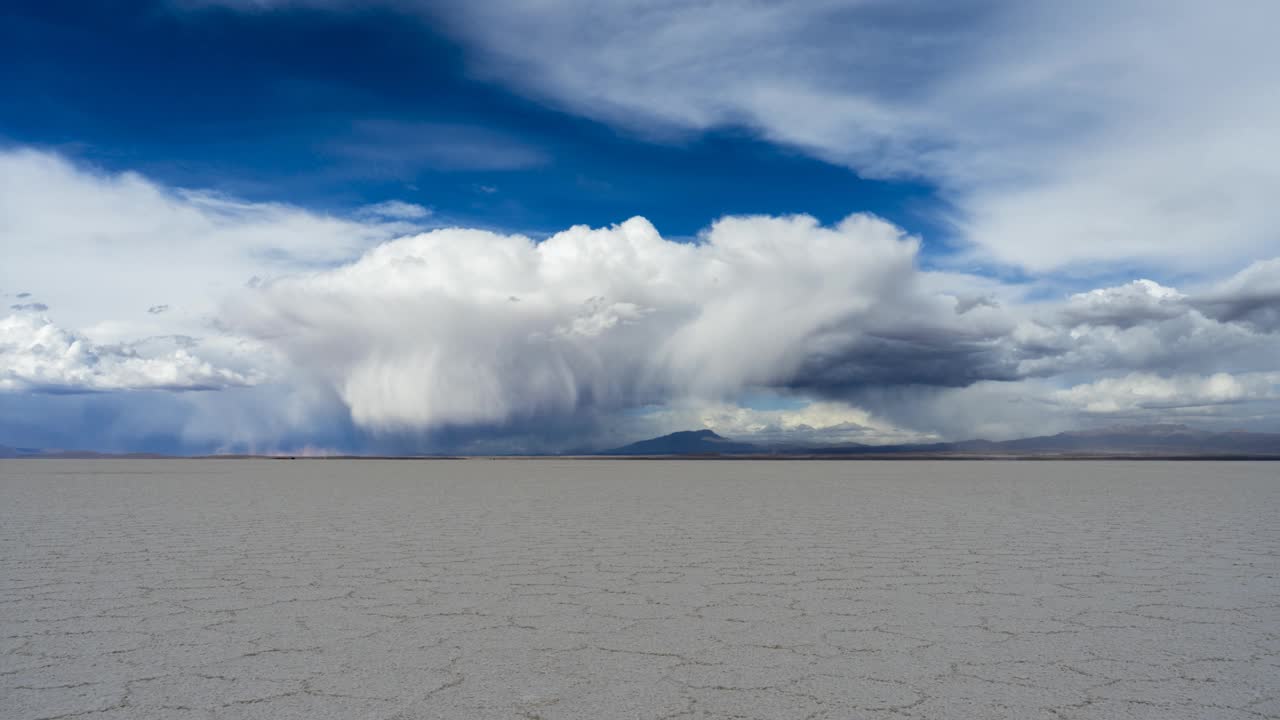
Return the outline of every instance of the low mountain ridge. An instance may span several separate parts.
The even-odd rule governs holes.
[[[691,457],[729,457],[912,458],[1053,457],[1178,458],[1239,458],[1280,459],[1280,433],[1260,433],[1238,430],[1221,432],[1207,431],[1183,425],[1161,424],[1138,426],[1119,426],[1000,441],[977,439],[953,442],[883,445],[869,445],[854,443],[824,445],[760,444],[724,437],[708,429],[677,432],[606,450],[579,450],[565,454],[574,456]],[[16,447],[0,445],[0,459],[42,458],[51,459],[133,458],[138,459],[167,457],[151,453],[129,453],[117,454],[91,451]]]
[[[679,432],[596,453],[600,455],[635,455],[639,456],[694,455],[853,456],[859,455],[984,456],[1006,456],[1227,457],[1280,457],[1280,434],[1240,431],[1212,432],[1181,425],[1126,426],[1078,431],[1000,441],[978,439],[953,442],[886,445],[845,444],[798,446],[766,446],[725,438],[709,430]]]

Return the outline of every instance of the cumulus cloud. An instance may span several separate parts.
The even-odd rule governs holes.
[[[1044,308],[973,300],[968,288],[947,290],[948,279],[917,268],[917,241],[880,219],[856,215],[828,228],[805,216],[722,218],[694,244],[668,241],[641,217],[611,228],[576,227],[538,243],[522,236],[449,228],[385,243],[348,266],[267,283],[232,305],[227,315],[239,331],[258,338],[332,385],[361,426],[390,429],[519,424],[534,419],[606,414],[654,404],[725,408],[737,394],[763,388],[811,398],[858,402],[892,388],[990,388],[992,382],[1123,371],[1242,372],[1265,369],[1280,346],[1277,336],[1201,314],[1194,297],[1147,280],[1080,293]],[[1050,389],[1036,393],[1050,407]],[[1113,383],[1094,391],[1122,391]]]
[[[986,425],[994,437],[1028,425],[1007,418],[1058,412],[1048,425],[1059,429],[1078,408],[1054,393],[1065,379],[1110,377],[1116,374],[1243,373],[1271,370],[1280,337],[1240,320],[1205,315],[1201,296],[1146,280],[1074,294],[1059,303],[1028,304],[1009,291],[997,302],[974,277],[922,271],[917,264],[918,241],[881,219],[857,214],[829,228],[808,217],[724,217],[693,243],[670,242],[642,217],[608,228],[575,227],[537,243],[527,237],[464,229],[442,229],[385,243],[347,266],[277,280],[252,290],[229,306],[225,316],[236,331],[259,339],[334,388],[361,427],[398,431],[463,426],[511,427],[610,415],[642,407],[686,408],[673,415],[711,427],[759,427],[780,437],[806,423],[785,419],[727,422],[736,396],[762,389],[853,407],[875,408],[880,425],[850,420],[845,437],[952,436],[964,426],[895,412],[889,402],[935,407],[937,397],[964,406],[968,398],[1010,396],[996,387],[1034,389],[1022,405],[990,403],[1008,412]],[[1120,406],[1129,388],[1109,381],[1091,389],[1092,394],[1115,392]],[[809,425],[814,439],[841,423]],[[1223,288],[1252,287],[1257,283],[1231,280]]]
[[[499,423],[532,416],[619,409],[688,398],[719,400],[753,387],[807,387],[819,393],[874,383],[962,384],[1011,371],[999,344],[1010,323],[995,309],[982,306],[957,315],[955,297],[925,291],[915,265],[918,242],[891,224],[870,216],[855,215],[830,228],[809,217],[738,217],[719,220],[695,244],[668,241],[640,217],[610,228],[576,227],[543,240],[461,229],[440,230],[383,244],[347,267],[271,282],[234,305],[229,313],[240,330],[268,342],[297,363],[329,378],[361,424],[390,427]]]
[[[1146,279],[1140,279],[1126,285],[1096,289],[1072,295],[1067,302],[1063,314],[1072,326],[1088,324],[1128,327],[1150,320],[1166,320],[1186,313],[1184,301],[1186,296],[1176,290]]]
[[[644,430],[671,431],[682,423],[783,441],[900,441],[1055,432],[1101,417],[1131,415],[1158,421],[1161,412],[1275,425],[1277,400],[1266,384],[1280,354],[1277,260],[1259,261],[1218,282],[1137,281],[1046,299],[1041,285],[920,267],[918,240],[884,220],[858,213],[827,227],[806,216],[721,218],[693,242],[667,240],[643,217],[605,228],[574,227],[543,240],[463,228],[417,231],[427,209],[391,202],[340,217],[160,185],[135,174],[103,174],[43,152],[0,151],[1,286],[22,306],[0,324],[0,388],[10,409],[38,394],[87,392],[131,395],[119,405],[94,396],[94,408],[157,403],[180,428],[169,440],[205,449],[288,449],[290,443],[400,452],[450,448],[489,451],[551,450],[632,440]],[[785,410],[754,410],[740,401],[759,390],[793,401]],[[162,401],[146,390],[222,389]],[[21,432],[23,420],[5,416],[0,429]]]
[[[97,346],[84,337],[57,327],[46,319],[31,313],[21,313],[0,318],[0,391],[75,392],[152,389],[181,390],[209,390],[254,383],[254,376],[214,366],[181,347],[154,354],[147,354],[136,346]]]
[[[1102,373],[1123,370],[1169,373],[1199,373],[1263,371],[1274,369],[1274,359],[1280,352],[1280,336],[1255,322],[1266,315],[1266,305],[1244,292],[1218,289],[1189,294],[1142,279],[1126,285],[1102,288],[1071,296],[1060,310],[1032,317],[1019,324],[1011,336],[1019,348],[1018,373],[1025,376],[1050,376],[1068,373]]]
[[[796,407],[768,409],[745,407],[729,403],[718,403],[692,408],[676,407],[645,417],[653,433],[691,428],[709,428],[724,436],[770,445],[816,445],[849,443],[880,444],[926,442],[939,439],[936,434],[917,432],[901,428],[849,403],[836,401],[815,401]]]
[[[106,173],[50,152],[11,147],[0,154],[0,288],[24,287],[5,322],[4,354],[0,358],[1,389],[12,391],[94,392],[148,388],[209,389],[250,383],[281,371],[269,350],[226,332],[217,312],[220,301],[250,281],[336,265],[391,237],[414,230],[426,211],[406,203],[383,203],[375,216],[337,217],[278,203],[257,203],[204,191],[170,188],[135,173]]]
[[[1056,400],[1089,413],[1109,414],[1114,413],[1129,413],[1142,410],[1162,410],[1238,403],[1250,400],[1271,400],[1280,397],[1280,373],[1256,373],[1236,375],[1217,373],[1208,376],[1190,375],[1161,376],[1148,373],[1132,373],[1120,377],[1103,379],[1074,386],[1053,394]]]

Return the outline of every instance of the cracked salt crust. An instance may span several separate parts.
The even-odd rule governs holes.
[[[1260,463],[1080,463],[476,461],[117,461],[0,461],[0,719],[173,720],[224,718],[544,718],[894,718],[1280,718],[1280,465]]]

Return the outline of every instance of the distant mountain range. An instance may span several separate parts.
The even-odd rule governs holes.
[[[1280,459],[1280,434],[1239,431],[1212,432],[1181,425],[1126,426],[999,441],[979,440],[918,444],[872,445],[853,443],[824,445],[760,444],[726,438],[709,429],[677,432],[602,451],[576,451],[569,454],[577,456],[682,457],[694,458],[751,457],[786,458],[935,458],[1032,457],[1235,458]],[[166,456],[144,453],[114,454],[89,451],[18,448],[0,445],[0,458],[153,458]]]
[[[976,440],[920,444],[872,445],[853,443],[830,445],[761,445],[727,439],[709,430],[679,432],[591,454],[610,456],[764,456],[826,457],[887,456],[916,457],[1078,457],[1082,456],[1175,457],[1280,457],[1280,434],[1255,433],[1241,431],[1211,432],[1180,425],[1157,425],[1117,427],[1003,441]]]
[[[151,453],[129,453],[121,454],[82,450],[70,450],[39,448],[25,448],[0,445],[0,459],[36,458],[57,459],[126,458],[160,458],[168,456]]]

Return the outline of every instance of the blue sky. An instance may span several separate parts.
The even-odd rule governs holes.
[[[470,75],[464,49],[425,23],[406,23],[403,15],[386,9],[339,16],[306,8],[247,14],[217,7],[186,13],[161,3],[132,1],[97,7],[76,3],[9,3],[3,33],[5,94],[23,101],[5,105],[0,128],[9,142],[54,148],[109,169],[135,170],[172,185],[218,189],[250,200],[285,201],[339,212],[390,199],[423,204],[442,221],[546,235],[575,223],[602,225],[643,214],[669,235],[692,236],[712,219],[727,214],[804,212],[830,223],[855,207],[875,212],[918,232],[928,228],[943,248],[937,196],[925,180],[864,181],[853,171],[759,139],[749,129],[726,127],[704,132],[669,131],[663,138],[577,116]]]
[[[523,0],[483,5],[392,0],[132,0],[108,4],[9,1],[0,12],[0,337],[0,445],[69,446],[109,450],[391,452],[552,450],[614,444],[670,430],[710,427],[727,435],[793,442],[872,442],[1016,435],[1112,424],[1175,421],[1210,427],[1280,428],[1280,215],[1276,169],[1275,4],[1248,1],[1223,10],[1194,3],[1092,2],[1059,5],[973,0],[958,3],[818,0],[809,3]]]

